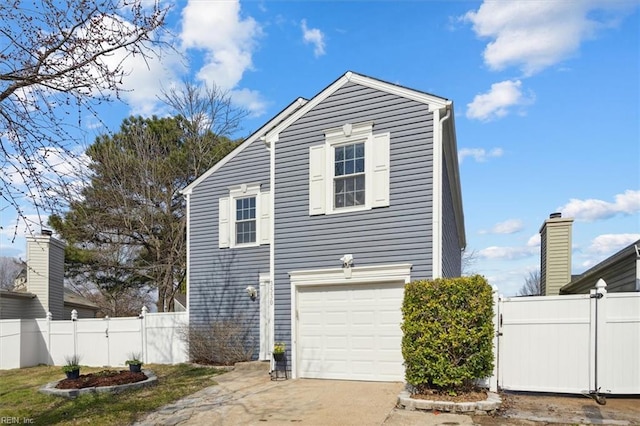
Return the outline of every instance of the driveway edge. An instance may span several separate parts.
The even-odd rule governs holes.
[[[487,392],[487,399],[483,401],[471,402],[457,402],[417,399],[411,398],[411,394],[406,390],[402,390],[398,396],[398,407],[408,410],[440,411],[454,413],[491,414],[495,412],[501,407],[502,401],[500,397],[497,393]]]

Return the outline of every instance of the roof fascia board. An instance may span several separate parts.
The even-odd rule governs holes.
[[[353,73],[350,74],[349,81],[368,87],[379,90],[384,91],[403,97],[422,103],[429,104],[429,111],[432,112],[437,109],[445,108],[450,102],[449,100],[439,97],[407,88],[368,77]]]
[[[445,108],[450,102],[449,100],[439,97],[420,92],[358,74],[349,71],[314,97],[301,108],[267,133],[267,141],[278,140],[278,134],[289,126],[321,102],[334,93],[348,82],[353,82],[371,88],[383,91],[413,100],[421,103],[428,104],[430,113],[438,109]]]
[[[305,99],[300,97],[283,110],[271,120],[261,127],[235,149],[181,191],[179,192],[184,195],[191,194],[194,188],[234,158],[241,152],[266,133],[273,127],[307,103]]]
[[[313,108],[332,94],[349,81],[350,72],[348,72],[315,96],[302,107],[268,132],[266,136],[267,141],[277,141],[279,138],[279,133],[288,127],[308,111]]]
[[[452,102],[450,103],[451,113],[451,118],[446,123],[449,127],[448,133],[450,141],[443,141],[445,152],[445,160],[447,163],[448,178],[450,183],[450,187],[453,193],[453,205],[456,217],[456,224],[458,232],[459,243],[462,248],[466,248],[466,233],[464,221],[464,215],[459,168],[457,143],[457,139],[455,131],[455,116]]]
[[[36,295],[32,293],[26,292],[21,292],[9,290],[1,290],[0,293],[0,297],[19,298],[32,299],[36,297]]]

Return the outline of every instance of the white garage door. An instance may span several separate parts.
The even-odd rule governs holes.
[[[297,360],[299,377],[312,378],[382,381],[404,381],[404,371],[401,344],[402,335],[400,325],[402,320],[401,307],[403,295],[403,284],[376,284],[301,288],[297,295],[298,318],[297,329],[298,339]]]

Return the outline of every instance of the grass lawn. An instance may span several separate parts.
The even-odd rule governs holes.
[[[0,371],[0,419],[11,420],[16,424],[57,425],[74,425],[81,424],[104,425],[126,425],[140,419],[146,414],[166,404],[204,388],[216,384],[214,377],[224,371],[213,368],[199,367],[186,364],[174,365],[161,365],[151,364],[144,367],[154,372],[158,378],[157,385],[115,394],[98,393],[82,395],[74,399],[70,399],[42,394],[37,390],[44,384],[65,378],[60,367],[44,366]],[[81,374],[103,370],[105,368],[96,368],[82,367]]]

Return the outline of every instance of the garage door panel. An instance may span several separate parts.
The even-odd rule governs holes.
[[[350,343],[351,347],[354,351],[359,350],[370,350],[370,348],[375,347],[376,343],[375,339],[371,336],[357,336],[352,338]]]
[[[328,312],[325,319],[327,324],[330,325],[341,326],[345,324],[347,320],[347,314],[343,312],[338,313],[334,312],[330,312],[329,314]]]
[[[298,335],[298,372],[301,377],[355,380],[400,381],[404,380],[404,370],[401,352],[401,308],[403,293],[403,284],[385,284],[317,287],[299,290],[297,297],[298,321],[297,327]]]
[[[349,343],[347,338],[344,336],[327,336],[326,341],[325,339],[326,344],[326,348],[331,351],[338,350],[345,350]]]
[[[351,318],[352,320],[352,324],[357,325],[363,325],[367,326],[375,322],[375,317],[374,312],[370,311],[354,311]]]

